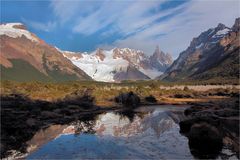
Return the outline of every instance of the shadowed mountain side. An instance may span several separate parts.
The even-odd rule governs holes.
[[[119,72],[114,75],[114,79],[117,81],[128,80],[142,80],[145,79],[143,80],[151,79],[149,77],[145,75],[141,72],[135,68],[131,66],[128,67],[126,72]]]
[[[237,18],[232,28],[229,28],[222,24],[220,24],[216,27],[208,30],[200,34],[197,38],[193,38],[189,47],[179,55],[179,57],[174,62],[166,71],[166,72],[158,78],[168,81],[192,81],[199,80],[204,81],[209,81],[213,80],[218,81],[230,81],[233,83],[239,83],[239,70],[240,66],[239,59],[240,45],[239,38],[240,22],[240,18]]]

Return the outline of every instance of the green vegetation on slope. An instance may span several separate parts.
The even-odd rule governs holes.
[[[57,82],[72,81],[76,81],[80,79],[75,75],[72,75],[64,73],[63,74],[57,65],[53,66],[53,68],[51,71],[46,64],[47,64],[47,61],[45,55],[43,57],[43,66],[49,76],[51,77],[52,81]]]
[[[239,84],[239,70],[240,66],[239,59],[239,48],[234,51],[234,52],[230,54],[225,58],[224,58],[222,62],[208,70],[202,73],[194,75],[193,78],[194,79],[199,79],[207,81],[213,81],[213,80],[221,82],[226,82],[230,81],[237,84],[238,82]]]
[[[60,71],[56,65],[52,71],[47,69],[47,73],[53,80],[53,81],[57,82],[72,81],[76,81],[80,79],[75,75],[72,75],[60,72]]]
[[[12,60],[8,60],[12,63],[13,67],[9,68],[5,68],[4,66],[0,65],[1,73],[1,80],[9,80],[23,82],[30,81],[34,81],[47,82],[51,80],[51,79],[39,71],[30,64],[27,62],[23,60],[17,59],[10,59]]]
[[[53,70],[49,70],[48,68],[45,68],[47,72],[48,76],[44,74],[38,70],[33,66],[27,62],[23,60],[19,59],[10,59],[12,60],[8,60],[13,64],[13,67],[7,68],[1,65],[0,64],[1,74],[1,81],[8,80],[20,82],[28,82],[32,81],[47,82],[57,82],[72,81],[76,81],[80,79],[75,75],[72,75],[64,73],[63,73],[59,70],[57,66],[55,66]]]

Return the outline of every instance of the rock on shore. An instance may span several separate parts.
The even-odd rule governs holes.
[[[218,105],[209,103],[204,105],[195,105],[185,110],[186,119],[180,122],[180,132],[184,134],[189,140],[189,145],[191,152],[195,157],[200,158],[216,158],[218,154],[222,149],[223,145],[228,147],[234,151],[239,158],[239,101],[237,100],[228,104],[220,104]]]

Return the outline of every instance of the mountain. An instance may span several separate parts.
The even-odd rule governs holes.
[[[66,58],[54,47],[49,45],[32,33],[28,31],[24,25],[20,23],[9,23],[5,24],[0,24],[0,37],[1,41],[0,56],[1,80],[29,81],[59,81],[82,80],[92,80],[87,74],[77,67],[73,65],[71,61]]]
[[[158,68],[158,70],[160,70],[164,72],[173,62],[172,56],[168,53],[165,54],[165,53],[160,50],[158,46],[157,45],[155,52],[154,51],[153,55],[151,55],[149,59],[150,61],[150,65],[154,68]]]
[[[127,80],[142,80],[154,78],[163,73],[166,69],[166,68],[170,66],[172,62],[172,58],[170,54],[166,54],[161,51],[158,46],[153,55],[149,57],[145,55],[143,51],[126,48],[115,48],[109,51],[101,49],[97,49],[97,50],[90,54],[84,53],[77,53],[66,51],[61,51],[65,57],[71,60],[73,64],[74,64],[84,71],[91,77],[95,80],[109,82]]]
[[[160,78],[161,79],[169,81],[175,81],[198,80],[213,80],[221,82],[229,80],[237,82],[239,77],[239,55],[240,47],[239,38],[240,18],[237,18],[232,28],[227,27],[223,24],[218,24],[218,26],[210,29],[200,34],[197,38],[193,38],[189,47],[185,51],[181,52],[179,56]]]

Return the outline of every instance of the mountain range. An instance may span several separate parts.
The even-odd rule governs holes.
[[[217,27],[210,29],[202,33],[197,37],[192,40],[189,47],[185,51],[181,52],[179,56],[173,63],[159,79],[170,81],[178,81],[201,80],[215,80],[219,82],[229,80],[234,80],[238,83],[239,75],[239,70],[240,66],[239,63],[240,45],[239,38],[240,22],[240,18],[237,18],[234,24],[231,28],[227,27],[223,24],[219,23]]]
[[[153,54],[149,56],[142,51],[128,48],[115,48],[111,50],[97,49],[90,53],[86,53],[63,51],[55,47],[48,44],[26,29],[24,25],[20,23],[8,23],[0,25],[0,35],[1,43],[0,58],[1,80],[28,81],[53,81],[57,82],[61,81],[92,80],[110,82],[116,82],[124,80],[137,80],[160,79],[164,81],[180,81],[203,80],[233,80],[237,81],[239,77],[239,38],[240,18],[237,18],[233,27],[228,27],[220,23],[214,28],[209,29],[192,40],[188,48],[179,54],[179,57],[173,62],[171,55],[160,50],[158,45]]]
[[[172,63],[172,58],[170,54],[160,51],[158,46],[153,54],[154,55],[149,56],[145,55],[143,51],[126,48],[116,48],[109,50],[98,49],[92,53],[89,54],[85,53],[77,53],[65,51],[61,51],[65,57],[71,60],[73,64],[74,64],[84,71],[91,77],[95,80],[109,82],[113,81],[132,80],[136,80],[153,79],[162,74]]]

